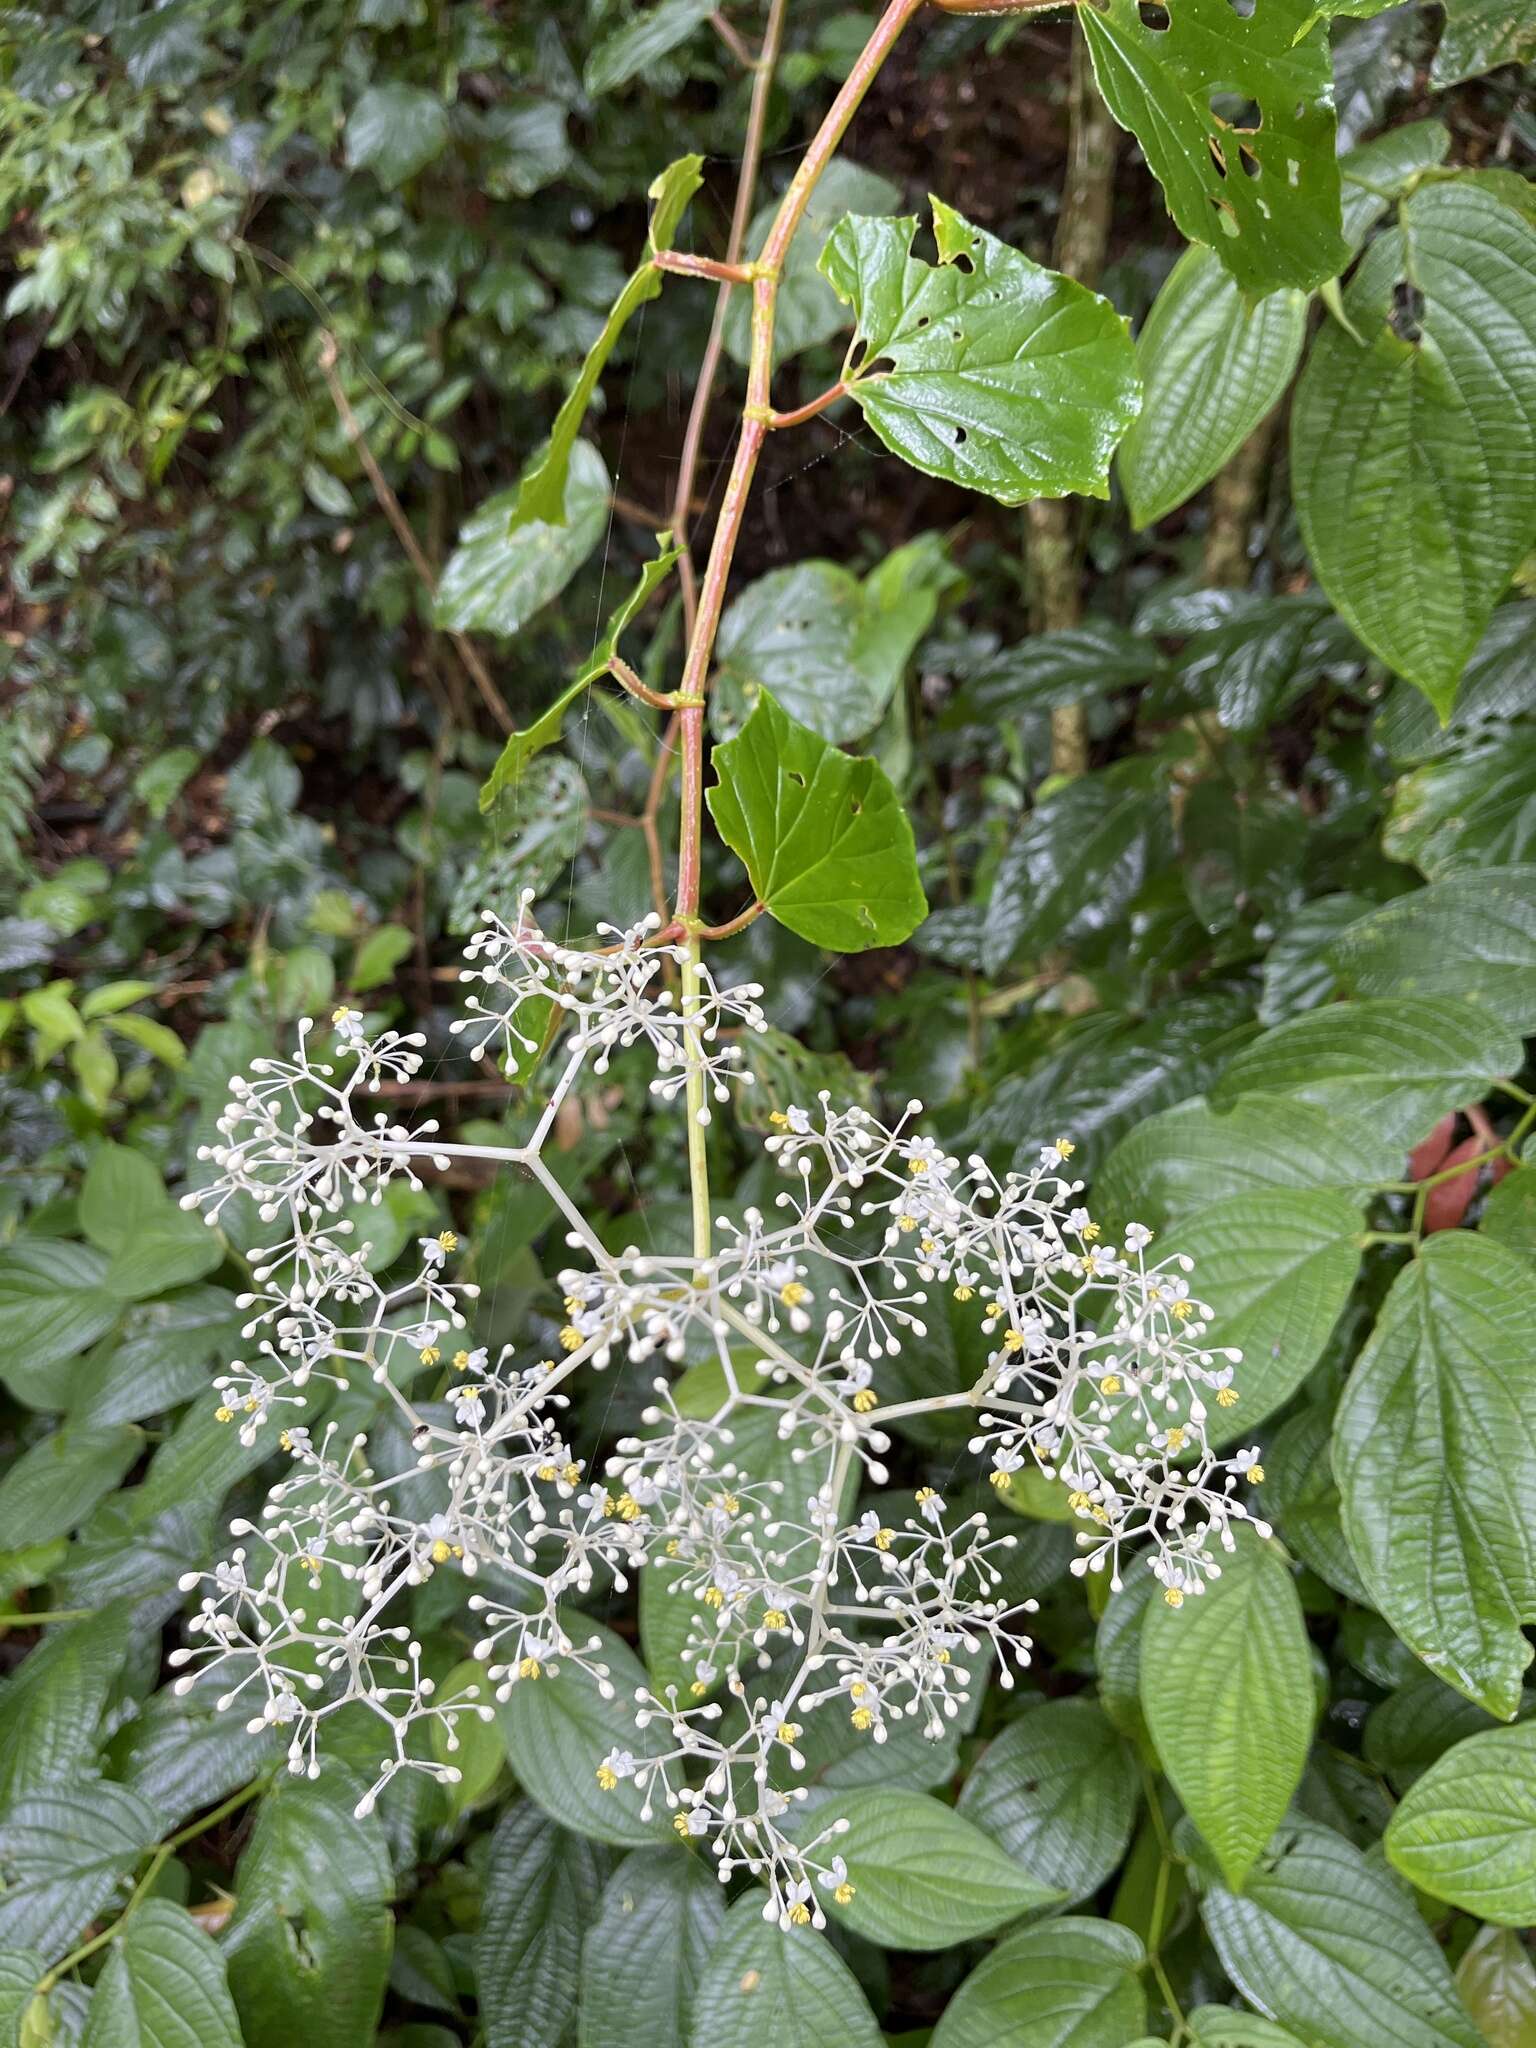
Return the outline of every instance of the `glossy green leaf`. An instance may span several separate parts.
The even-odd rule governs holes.
[[[1304,2048],[1295,2035],[1262,2016],[1234,2011],[1225,2007],[1201,2006],[1189,2014],[1195,2048]]]
[[[1432,881],[1459,869],[1528,862],[1536,855],[1536,732],[1518,730],[1469,744],[1463,752],[1415,769],[1398,781],[1382,836],[1382,848],[1391,858],[1415,865]]]
[[[0,1869],[6,1880],[0,1899],[0,1948],[37,1948],[52,1962],[67,1952],[92,1920],[120,1895],[136,1865],[158,1840],[158,1817],[140,1797],[108,1782],[58,1783],[7,1804],[0,1819]]]
[[[448,109],[438,92],[390,80],[363,91],[347,121],[344,139],[347,162],[351,168],[371,170],[382,186],[389,190],[400,186],[440,155],[449,137]]]
[[[1402,1794],[1459,1741],[1499,1726],[1492,1715],[1414,1663],[1414,1676],[1398,1686],[1370,1713],[1361,1750],[1367,1765],[1384,1775],[1396,1793]]]
[[[913,932],[928,909],[917,871],[912,828],[885,773],[875,761],[845,756],[785,713],[765,691],[740,735],[716,747],[712,757],[719,780],[706,794],[710,812],[723,840],[742,861],[757,895],[777,921],[812,943],[850,952],[898,944]]]
[[[1421,174],[1443,163],[1450,147],[1450,133],[1441,121],[1426,120],[1395,127],[1345,153],[1340,160],[1345,238],[1354,249],[1361,245],[1370,227],[1383,217],[1393,203],[1402,198]]]
[[[1457,1989],[1477,2024],[1488,2048],[1536,2048],[1536,1963],[1518,1934],[1506,1929],[1485,1926],[1478,1932],[1464,1954],[1456,1972]]]
[[[1507,64],[1523,62],[1536,52],[1536,18],[1524,0],[1445,0],[1445,22],[1430,77],[1435,88],[1445,88]]]
[[[1141,404],[1134,352],[1123,322],[1107,301],[1037,264],[933,199],[937,267],[911,255],[916,217],[848,218],[833,232],[821,257],[821,269],[857,317],[857,364],[844,371],[849,392],[884,445],[917,468],[1011,504],[1074,492],[1105,498],[1109,459]]]
[[[1146,2026],[1146,2005],[1138,1974],[1144,1963],[1142,1945],[1129,1930],[1102,1920],[1068,1917],[1051,1920],[1011,1935],[983,1959],[952,1996],[933,2035],[932,2048],[1120,2048]]]
[[[1222,1114],[1199,1100],[1149,1115],[1116,1146],[1094,1179],[1090,1200],[1094,1216],[1109,1235],[1119,1237],[1130,1220],[1158,1230],[1234,1199],[1271,1190],[1324,1190],[1360,1201],[1379,1183],[1402,1177],[1402,1148],[1364,1119],[1340,1116],[1289,1095],[1243,1094]]]
[[[211,1274],[223,1263],[226,1251],[217,1233],[200,1217],[169,1205],[135,1227],[112,1257],[102,1283],[108,1292],[127,1301],[137,1301],[190,1284]]]
[[[394,1929],[389,1906],[395,1886],[380,1824],[353,1815],[363,1784],[330,1764],[319,1780],[281,1776],[263,1800],[230,1887],[238,1901],[223,1943],[245,2048],[292,2048],[296,2041],[323,2040],[328,2048],[371,2048],[386,1987]]]
[[[18,1399],[35,1409],[62,1410],[71,1403],[69,1361],[109,1329],[121,1313],[123,1302],[104,1287],[108,1258],[95,1248],[61,1239],[19,1239],[0,1252],[0,1378]]]
[[[1532,1275],[1522,1256],[1486,1239],[1458,1231],[1431,1236],[1392,1286],[1370,1341],[1347,1381],[1335,1424],[1333,1455],[1349,1542],[1375,1605],[1399,1635],[1437,1675],[1503,1719],[1513,1717],[1532,1652],[1521,1625],[1536,1620],[1536,1527],[1522,1505],[1536,1487],[1536,1362],[1526,1335]]]
[[[826,1938],[804,1927],[785,1933],[762,1918],[763,1895],[756,1889],[737,1901],[726,1917],[696,1991],[688,2048],[828,2048],[883,2048],[883,2037],[856,1978]]]
[[[818,264],[828,237],[844,217],[888,214],[901,201],[901,188],[890,180],[839,155],[831,162],[815,187],[785,257],[775,306],[774,364],[829,341],[848,326],[848,317]],[[723,334],[727,352],[744,368],[749,362],[751,342],[751,307],[748,293],[736,292],[728,304]],[[761,208],[751,222],[745,244],[754,258],[760,253],[779,207],[776,198]]]
[[[597,1767],[612,1748],[625,1749],[637,1757],[658,1753],[664,1742],[661,1730],[636,1728],[635,1692],[649,1682],[643,1666],[623,1640],[580,1613],[566,1617],[573,1642],[599,1641],[591,1659],[607,1667],[609,1678],[601,1681],[567,1658],[555,1657],[538,1678],[519,1679],[499,1711],[509,1762],[522,1788],[553,1818],[580,1835],[626,1848],[672,1839],[670,1817],[658,1792],[650,1818],[642,1818],[643,1796],[629,1779],[604,1792],[597,1782]]]
[[[1486,1921],[1517,1928],[1536,1924],[1536,1722],[1470,1736],[1453,1747],[1411,1787],[1394,1814],[1384,1839],[1388,1859],[1417,1887]]]
[[[547,444],[520,481],[510,515],[502,529],[503,538],[531,525],[537,533],[572,524],[569,471],[581,424],[612,350],[632,315],[661,292],[663,277],[651,258],[669,247],[686,207],[702,182],[702,157],[691,155],[674,161],[649,186],[652,209],[647,256],[628,279],[586,356],[574,384],[558,411]],[[438,610],[443,617],[441,590]]]
[[[1239,1896],[1223,1885],[1207,1850],[1190,1828],[1180,1829],[1180,1841],[1193,1857],[1193,1873],[1200,1889],[1202,1918],[1226,1972],[1246,1998],[1312,2048],[1483,2048],[1476,2030],[1458,1999],[1442,1953],[1400,1882],[1331,1829],[1294,1815],[1276,1835]]]
[[[1030,1909],[1060,1902],[1061,1890],[1020,1865],[975,1824],[928,1794],[870,1787],[838,1793],[835,1810],[849,1825],[833,1846],[845,1861],[854,1896],[847,1905],[839,1905],[830,1893],[821,1901],[829,1916],[864,1937],[888,1947],[919,1950],[943,1948],[992,1931]],[[803,1840],[823,1830],[833,1809],[815,1808],[793,1821],[790,1831]]]
[[[37,1950],[8,1949],[0,1954],[0,2041],[8,2048],[16,2042],[23,2015],[33,2003],[35,1987],[45,1973],[46,1961]]]
[[[699,1986],[720,1942],[726,1916],[725,1895],[707,1858],[658,1848],[635,1852],[624,1859],[609,1881],[587,1933],[583,1951],[578,2048],[634,2048],[642,2041],[650,2048],[687,2048]]]
[[[1338,978],[1325,951],[1336,937],[1375,906],[1370,899],[1344,890],[1303,903],[1271,943],[1262,971],[1264,990],[1259,1006],[1260,1021],[1270,1026],[1330,1000],[1338,991]]]
[[[1206,1428],[1216,1446],[1251,1436],[1254,1426],[1288,1399],[1317,1363],[1348,1300],[1360,1265],[1361,1206],[1347,1195],[1324,1189],[1275,1188],[1230,1197],[1171,1228],[1162,1253],[1193,1258],[1192,1288],[1212,1309],[1212,1340],[1243,1352],[1233,1381],[1240,1400],[1232,1409],[1212,1411]]]
[[[1115,459],[1135,527],[1146,527],[1172,511],[1214,476],[1283,396],[1300,358],[1307,322],[1306,295],[1293,289],[1271,292],[1256,305],[1248,306],[1234,277],[1211,250],[1197,245],[1187,250],[1162,286],[1137,340],[1137,361],[1144,388],[1143,410],[1123,441]]]
[[[1407,1149],[1427,1132],[1442,1114],[1481,1099],[1491,1082],[1517,1071],[1521,1058],[1518,1042],[1495,1018],[1452,996],[1426,995],[1412,997],[1333,1004],[1286,1021],[1239,1051],[1210,1090],[1211,1103],[1219,1112],[1248,1094],[1293,1095],[1320,1108],[1370,1122]]]
[[[1536,640],[1536,600],[1499,604],[1465,670],[1448,723],[1443,725],[1423,695],[1407,683],[1396,684],[1376,717],[1375,736],[1396,760],[1426,760],[1453,752],[1483,726],[1520,716],[1536,706],[1536,662],[1530,655]]]
[[[1140,1687],[1143,1712],[1163,1765],[1191,1819],[1213,1851],[1227,1883],[1239,1891],[1297,1791],[1307,1756],[1316,1708],[1310,1653],[1301,1607],[1290,1572],[1273,1545],[1239,1527],[1236,1553],[1221,1558],[1221,1575],[1176,1611],[1158,1598],[1149,1603],[1142,1637]]]
[[[95,1751],[98,1729],[128,1652],[132,1621],[129,1611],[120,1605],[93,1616],[51,1628],[0,1693],[0,1812],[22,1796],[58,1782],[77,1780]]]
[[[280,1730],[271,1726],[252,1734],[244,1716],[215,1707],[222,1681],[216,1673],[183,1696],[166,1686],[146,1700],[140,1712],[115,1734],[107,1752],[107,1772],[154,1807],[167,1831],[178,1828],[199,1810],[214,1805],[279,1761],[284,1747]]]
[[[1343,1532],[1341,1498],[1331,1459],[1332,1416],[1323,1408],[1310,1407],[1291,1417],[1264,1449],[1266,1477],[1263,1499],[1265,1516],[1273,1521],[1288,1548],[1333,1588],[1365,1606],[1369,1598]]]
[[[90,1243],[112,1254],[118,1251],[146,1226],[164,1219],[165,1214],[178,1214],[156,1166],[149,1158],[125,1145],[105,1141],[93,1149],[81,1187],[79,1199],[79,1224]]]
[[[916,645],[934,617],[936,599],[932,587],[871,575],[863,581],[832,561],[809,561],[759,577],[734,600],[722,619],[717,647],[718,673],[711,714],[717,731],[737,731],[765,689],[789,715],[828,741],[840,744],[867,736],[885,715]]]
[[[1319,332],[1296,395],[1292,419],[1292,471],[1302,532],[1319,579],[1342,615],[1373,651],[1427,695],[1443,717],[1507,581],[1536,530],[1536,230],[1485,190],[1443,182],[1421,186],[1402,204],[1399,226],[1370,247],[1344,297],[1348,328],[1333,319]]]
[[[1402,1009],[1418,1009],[1418,998],[1453,998],[1522,1035],[1536,1028],[1536,865],[1514,865],[1453,874],[1382,906],[1345,928],[1327,951],[1345,987],[1365,996],[1392,1000]]]
[[[583,1935],[595,1917],[606,1872],[601,1853],[593,1844],[558,1827],[525,1800],[503,1814],[492,1837],[476,1950],[476,1992],[487,2048],[561,2048],[577,2015]]]
[[[983,967],[994,977],[1012,960],[1032,960],[1058,942],[1110,923],[1124,913],[1171,851],[1165,798],[1138,776],[1113,774],[1079,777],[1045,798],[1013,833],[998,867],[986,908],[981,950]]]
[[[1242,14],[1225,0],[1173,0],[1162,27],[1143,19],[1135,0],[1109,0],[1080,14],[1101,91],[1117,123],[1135,133],[1175,221],[1189,240],[1210,245],[1251,300],[1285,286],[1307,291],[1337,274],[1344,262],[1327,28],[1306,0],[1279,0]],[[1251,126],[1244,120],[1244,101],[1258,110]]]
[[[1536,1168],[1526,1164],[1492,1188],[1485,1200],[1480,1228],[1483,1234],[1529,1257],[1536,1257]]]
[[[109,1949],[108,1959],[95,1985],[80,2048],[242,2048],[242,2039],[219,1947],[182,1907],[152,1897],[140,1905]]]
[[[601,458],[591,443],[577,440],[569,450],[561,518],[526,522],[510,533],[508,523],[516,501],[514,491],[503,491],[484,503],[467,521],[444,568],[436,600],[438,624],[450,630],[489,632],[506,637],[516,633],[525,620],[562,590],[603,537],[609,522],[609,479]]]
[[[613,91],[643,73],[691,36],[712,11],[711,0],[641,0],[641,5],[611,28],[594,46],[586,65],[582,82],[588,95],[596,98]]]
[[[1161,676],[1168,666],[1155,640],[1104,619],[1090,619],[1078,626],[1030,636],[1014,646],[984,656],[974,669],[964,669],[962,686],[944,724],[991,721],[1084,701]]]
[[[1124,1859],[1139,1796],[1135,1758],[1097,1705],[1087,1699],[1046,1700],[1008,1724],[984,1750],[967,1777],[956,1811],[985,1831],[1027,1873],[1054,1889],[1068,1907],[1092,1895]]]
[[[658,554],[644,565],[634,588],[611,616],[589,662],[558,697],[531,725],[510,735],[478,795],[481,812],[489,811],[504,790],[519,781],[528,760],[560,738],[566,713],[589,686],[606,672],[623,634],[673,568],[682,552],[671,545],[671,534],[658,534]]]

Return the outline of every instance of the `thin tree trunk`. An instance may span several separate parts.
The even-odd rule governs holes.
[[[1278,425],[1279,407],[1250,435],[1214,481],[1209,526],[1205,542],[1203,564],[1205,585],[1214,588],[1244,588],[1251,576],[1250,535],[1268,478],[1269,460]]]

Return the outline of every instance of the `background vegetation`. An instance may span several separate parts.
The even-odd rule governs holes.
[[[725,250],[762,9],[604,0],[497,9],[473,0],[104,4],[13,11],[0,34],[0,204],[10,282],[0,374],[8,588],[0,701],[0,1430],[0,2039],[584,2047],[891,2040],[1124,2048],[1143,2032],[1208,2048],[1529,2048],[1536,2039],[1536,1748],[1520,1719],[1536,1604],[1536,1169],[1524,1163],[1536,1011],[1536,489],[1530,303],[1385,287],[1369,253],[1345,293],[1277,290],[1251,320],[1214,256],[1184,247],[1134,143],[1103,115],[1068,19],[922,16],[878,81],[816,203],[781,305],[778,405],[813,399],[839,376],[846,322],[811,259],[843,213],[925,212],[930,189],[1005,241],[1097,284],[1137,326],[1152,407],[1121,453],[1113,498],[1012,511],[902,467],[846,403],[769,442],[720,645],[716,732],[731,731],[760,685],[828,738],[879,758],[913,816],[931,915],[905,947],[834,959],[762,918],[731,957],[771,991],[763,1109],[814,1092],[928,1102],[947,1141],[1005,1165],[1070,1132],[1108,1230],[1135,1215],[1195,1256],[1223,1338],[1245,1349],[1241,1437],[1263,1439],[1267,1505],[1285,1549],[1232,1571],[1181,1637],[1144,1615],[1145,1577],[1106,1603],[1069,1577],[1070,1516],[1046,1484],[1017,1487],[1022,1583],[1042,1599],[1032,1690],[988,1697],[943,1754],[893,1763],[891,1781],[950,1802],[1065,1904],[1001,1947],[830,1932],[860,2001],[834,2032],[729,2032],[707,2003],[663,2022],[637,2002],[657,1975],[693,1988],[724,1941],[672,1856],[567,1834],[522,1793],[493,1727],[455,1791],[404,1780],[358,1822],[344,1743],[316,1784],[274,1776],[274,1744],[166,1688],[184,1573],[272,1476],[212,1415],[208,1380],[234,1349],[248,1216],[218,1239],[175,1209],[232,1074],[340,1000],[428,1031],[432,1058],[403,1105],[495,1141],[518,1097],[453,1052],[454,958],[476,908],[529,888],[574,933],[644,915],[671,861],[658,719],[594,694],[483,818],[476,797],[507,732],[545,709],[676,516],[680,449],[716,294],[678,280],[624,331],[574,466],[567,525],[509,551],[508,499],[643,244],[647,182],[684,150],[708,159],[679,246]],[[1399,201],[1531,217],[1530,9],[1464,0],[1332,25],[1346,239],[1396,235]],[[391,1200],[376,1263],[450,1224],[467,1239],[490,1343],[539,1332],[559,1235],[526,1184],[454,1168]],[[665,1228],[687,1203],[646,1102],[611,1085],[561,1119],[561,1172],[588,1209]],[[1373,334],[1445,348],[1456,306],[1504,337],[1495,384],[1451,420],[1385,399],[1341,483],[1350,419],[1329,409]],[[773,199],[869,28],[863,10],[794,0],[768,104],[759,203]],[[736,311],[683,513],[707,534],[730,448],[746,338]],[[442,1682],[468,1683],[469,1619],[427,1587],[415,1623]],[[913,1429],[898,1482],[965,1487],[964,1437]],[[681,606],[666,596],[636,630],[649,683],[676,682]],[[632,1423],[643,1395],[607,1377],[574,1423],[585,1447]],[[755,1135],[716,1128],[717,1180],[750,1194]],[[704,875],[707,917],[742,909],[740,872],[719,853]],[[1455,513],[1443,552],[1417,495],[1427,473]],[[938,1340],[922,1384],[968,1383],[968,1360]],[[595,1607],[644,1652],[632,1601]],[[174,1975],[177,2024],[144,2016]],[[1366,502],[1407,508],[1387,538]]]

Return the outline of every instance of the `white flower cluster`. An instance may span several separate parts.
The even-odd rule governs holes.
[[[925,1488],[901,1508],[886,1494],[890,1421],[947,1408],[975,1415],[969,1446],[998,1492],[1058,1481],[1081,1525],[1074,1571],[1119,1573],[1134,1546],[1176,1606],[1217,1574],[1233,1521],[1252,1518],[1235,1486],[1262,1475],[1252,1449],[1220,1462],[1206,1443],[1208,1404],[1230,1407],[1235,1353],[1208,1344],[1209,1310],[1190,1294],[1187,1259],[1153,1260],[1139,1225],[1109,1246],[1081,1206],[1062,1138],[1025,1174],[996,1175],[981,1157],[955,1158],[916,1128],[917,1103],[892,1127],[860,1107],[779,1111],[766,1144],[785,1180],[771,1219],[755,1207],[719,1219],[707,1254],[607,1249],[541,1158],[556,1110],[587,1066],[602,1073],[616,1048],[648,1047],[667,1098],[700,1066],[718,1096],[748,1076],[727,1033],[762,1028],[756,988],[722,990],[706,975],[681,1006],[664,981],[683,956],[645,924],[591,953],[550,945],[523,906],[514,929],[490,917],[469,946],[466,977],[499,993],[470,1001],[469,1032],[513,1066],[569,1020],[551,1100],[522,1146],[457,1147],[368,1111],[366,1098],[418,1067],[420,1038],[367,1038],[356,1013],[338,1011],[329,1055],[261,1062],[233,1088],[200,1202],[211,1220],[239,1193],[283,1229],[254,1265],[248,1359],[219,1377],[220,1412],[250,1442],[277,1411],[293,1468],[225,1563],[184,1583],[203,1589],[182,1661],[218,1668],[227,1701],[289,1731],[291,1767],[314,1772],[327,1718],[361,1702],[387,1727],[389,1748],[366,1803],[401,1769],[458,1775],[413,1734],[435,1720],[451,1753],[464,1697],[437,1703],[402,1598],[440,1570],[475,1579],[480,1659],[501,1699],[522,1683],[592,1686],[631,1733],[591,1763],[599,1787],[709,1844],[723,1880],[742,1867],[766,1883],[769,1919],[822,1925],[821,1892],[852,1897],[837,1818],[802,1779],[850,1741],[943,1735],[995,1661],[1004,1686],[1030,1653],[1019,1623],[1035,1607],[1008,1580],[1012,1539]],[[386,1285],[336,1209],[465,1151],[510,1163],[543,1184],[584,1262],[560,1274],[565,1316],[549,1359],[490,1358],[467,1331],[478,1289],[448,1279],[453,1233],[420,1240],[416,1274]],[[646,1567],[674,1615],[668,1673],[620,1701],[597,1636],[578,1641],[575,1602]],[[666,1363],[641,1426],[592,1474],[561,1431],[567,1379],[617,1361]],[[912,1399],[899,1397],[938,1317],[974,1321],[980,1376]],[[370,1381],[398,1427],[354,1427]]]

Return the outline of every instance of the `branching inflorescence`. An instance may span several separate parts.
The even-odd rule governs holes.
[[[751,1079],[736,1038],[762,1026],[756,988],[721,988],[698,966],[697,995],[680,1009],[664,981],[687,957],[644,924],[598,952],[551,945],[523,906],[513,927],[488,916],[468,947],[465,978],[479,985],[463,1024],[476,1051],[517,1067],[533,1047],[551,1046],[557,1081],[527,1142],[503,1149],[450,1146],[372,1106],[381,1084],[416,1072],[423,1041],[389,1032],[370,1040],[357,1013],[338,1011],[323,1058],[305,1030],[293,1061],[264,1060],[234,1086],[197,1202],[212,1223],[231,1198],[249,1195],[277,1234],[254,1262],[245,1358],[216,1381],[221,1415],[251,1443],[270,1424],[293,1468],[223,1563],[184,1582],[203,1592],[181,1660],[216,1670],[224,1702],[287,1732],[292,1769],[316,1771],[327,1719],[359,1703],[387,1729],[389,1750],[364,1804],[400,1769],[457,1776],[419,1737],[489,1705],[438,1704],[402,1612],[409,1592],[440,1571],[471,1579],[488,1681],[500,1698],[574,1668],[611,1701],[616,1688],[574,1603],[650,1569],[685,1610],[678,1678],[622,1701],[635,1737],[590,1760],[604,1792],[630,1780],[682,1835],[709,1843],[723,1879],[743,1867],[768,1885],[766,1916],[786,1925],[822,1922],[821,1891],[849,1896],[834,1802],[807,1806],[804,1742],[828,1720],[877,1745],[903,1724],[937,1739],[995,1661],[1004,1686],[1029,1659],[1028,1612],[1006,1566],[1014,1541],[927,1488],[893,1508],[886,1488],[890,1420],[947,1407],[975,1413],[969,1447],[1002,1495],[1026,1472],[1061,1481],[1081,1527],[1073,1570],[1120,1576],[1133,1549],[1176,1606],[1217,1574],[1255,1453],[1220,1462],[1205,1442],[1208,1406],[1231,1406],[1236,1352],[1214,1349],[1183,1258],[1156,1261],[1139,1225],[1108,1245],[1079,1203],[1067,1139],[1045,1146],[1031,1171],[998,1176],[981,1157],[956,1158],[918,1128],[915,1102],[896,1123],[822,1099],[775,1115],[767,1147],[785,1182],[771,1208],[719,1216],[709,1252],[609,1251],[543,1160],[559,1103],[622,1048],[644,1048],[664,1100],[693,1062],[718,1099]],[[560,1275],[564,1313],[548,1357],[490,1356],[471,1330],[478,1288],[453,1280],[454,1235],[421,1239],[414,1277],[392,1284],[370,1273],[366,1238],[335,1212],[469,1150],[533,1175],[560,1209],[577,1262]],[[573,1374],[621,1364],[663,1366],[639,1434],[621,1439],[599,1474],[574,1452],[561,1425]],[[940,1316],[973,1317],[985,1363],[974,1385],[891,1402],[881,1372],[932,1355],[931,1325]],[[382,1471],[372,1442],[346,1426],[347,1393],[373,1384],[403,1420],[407,1454]],[[707,1369],[717,1390],[705,1413],[678,1393]]]

